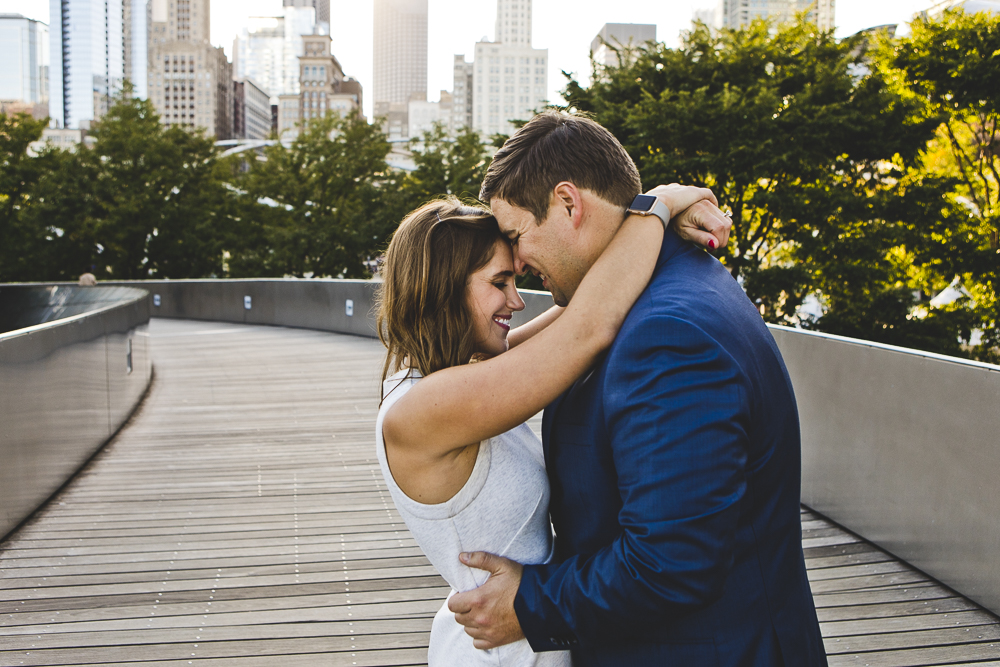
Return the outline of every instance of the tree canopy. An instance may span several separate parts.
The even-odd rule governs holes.
[[[587,87],[569,77],[564,94],[569,109],[590,114],[617,136],[633,158],[647,187],[673,181],[711,187],[734,216],[733,242],[719,256],[769,321],[939,352],[1000,361],[1000,304],[996,297],[1000,259],[1000,84],[1000,18],[954,10],[915,22],[905,39],[873,32],[841,40],[801,19],[779,26],[758,20],[740,29],[716,31],[696,24],[676,49],[652,42],[625,55],[616,67],[598,66]],[[133,98],[126,88],[93,132],[93,139],[71,152],[48,147],[30,151],[46,124],[25,115],[0,115],[0,281],[73,279],[86,270],[106,279],[283,276],[366,278],[404,214],[430,199],[448,194],[475,200],[493,148],[505,137],[483,138],[468,128],[453,135],[440,125],[408,145],[412,169],[390,167],[392,146],[380,129],[357,116],[330,116],[305,123],[295,141],[226,157],[204,133],[164,128],[150,103]]]
[[[620,139],[638,165],[644,184],[679,182],[710,186],[734,215],[733,241],[721,257],[769,321],[818,328],[830,332],[954,354],[962,353],[960,337],[968,341],[974,321],[965,313],[926,307],[929,295],[949,284],[941,270],[914,271],[914,262],[933,264],[934,231],[955,221],[947,196],[954,188],[952,176],[923,169],[928,148],[947,114],[899,85],[900,71],[884,54],[895,47],[886,35],[861,35],[841,40],[801,19],[778,27],[761,19],[739,29],[715,31],[699,23],[685,37],[679,49],[656,44],[634,52],[617,67],[597,67],[594,82],[586,88],[570,78],[564,95],[570,108],[589,113]],[[821,300],[825,312],[820,319],[804,317],[799,307],[810,294]]]

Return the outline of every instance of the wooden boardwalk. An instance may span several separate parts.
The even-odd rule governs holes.
[[[448,590],[421,554],[394,509],[375,460],[373,442],[381,348],[375,340],[283,328],[157,320],[151,326],[157,378],[145,404],[129,426],[54,501],[0,547],[0,665],[232,665],[237,667],[319,665],[425,665],[429,623]],[[804,545],[831,665],[908,666],[970,664],[1000,666],[1000,626],[994,617],[896,560],[808,511],[803,512]]]

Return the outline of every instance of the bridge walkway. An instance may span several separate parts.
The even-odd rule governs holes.
[[[381,353],[377,340],[295,329],[156,319],[150,326],[157,374],[148,398],[128,426],[49,505],[0,546],[0,665],[199,665],[204,666],[425,665],[429,623],[449,590],[422,555],[397,514],[377,467],[372,440]],[[831,665],[909,666],[971,664],[1000,667],[1000,626],[992,615],[869,544],[803,508],[804,547]]]

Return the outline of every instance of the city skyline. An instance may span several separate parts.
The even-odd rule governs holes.
[[[690,25],[694,10],[714,7],[718,0],[694,0],[684,3],[663,3],[650,0],[620,0],[612,7],[593,1],[593,8],[582,11],[579,2],[572,13],[565,13],[564,6],[551,0],[535,0],[533,15],[533,43],[549,50],[548,74],[548,98],[556,100],[565,80],[560,70],[576,71],[583,81],[589,80],[588,54],[591,41],[605,23],[648,23],[657,25],[658,39],[674,46],[681,31]],[[428,37],[428,99],[436,99],[438,90],[453,88],[454,53],[474,54],[476,42],[483,38],[495,39],[496,2],[469,3],[458,0],[429,0]],[[339,0],[330,0],[332,48],[346,71],[351,73],[368,89],[372,84],[373,0],[362,0],[349,3]],[[908,21],[913,14],[934,4],[934,0],[885,0],[879,3],[867,3],[862,0],[837,0],[837,35],[846,35],[876,24]],[[251,16],[280,15],[283,0],[212,0],[211,43],[223,47],[232,58],[233,38]],[[27,17],[49,23],[48,0],[0,0],[0,12],[18,12]],[[372,98],[366,95],[364,112],[370,119]]]

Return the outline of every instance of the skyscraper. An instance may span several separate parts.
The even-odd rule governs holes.
[[[49,63],[48,26],[36,20],[26,18],[19,14],[0,14],[0,54],[4,67],[0,69],[0,111],[27,111],[40,119],[48,115],[49,78]]]
[[[462,127],[473,127],[473,96],[474,74],[474,63],[465,61],[464,54],[456,54],[454,57],[452,103],[452,116],[449,124],[452,133],[457,133]]]
[[[236,79],[252,78],[273,100],[285,92],[283,88],[285,63],[284,50],[284,42],[285,34],[283,17],[250,17],[248,26],[244,27],[234,41],[233,56],[234,75]]]
[[[213,47],[210,42],[210,0],[150,0],[148,75],[149,99],[154,105],[164,124],[192,129],[199,127],[220,139],[228,139],[232,133],[233,95],[232,68],[222,48]]]
[[[656,41],[656,25],[650,24],[629,24],[609,23],[604,25],[592,42],[591,47],[592,57],[596,64],[608,67],[618,67],[626,63],[621,62],[623,54],[620,47],[642,47],[647,41]]]
[[[721,27],[736,28],[747,24],[757,18],[768,18],[781,22],[793,20],[796,14],[808,10],[810,20],[823,30],[829,30],[835,28],[835,0],[719,0],[720,8],[718,15],[721,21]]]
[[[144,99],[148,97],[147,77],[148,73],[148,38],[147,34],[148,22],[147,4],[146,0],[123,0],[123,32],[124,50],[123,54],[124,76],[133,85],[133,96]]]
[[[357,80],[345,76],[339,62],[331,50],[331,37],[325,34],[303,35],[304,53],[298,58],[300,94],[296,95],[286,94],[279,96],[279,131],[282,139],[291,140],[298,136],[303,126],[314,120],[332,113],[342,115],[361,113],[362,97],[362,86]]]
[[[284,7],[310,7],[314,8],[317,23],[325,23],[328,30],[330,22],[330,0],[283,0]]]
[[[497,42],[480,41],[476,44],[474,61],[472,127],[483,135],[510,134],[515,130],[512,120],[526,120],[547,103],[547,50],[531,48],[531,0],[498,0],[496,27]]]
[[[1000,0],[940,0],[939,2],[920,14],[925,14],[931,16],[937,16],[948,9],[955,8],[961,8],[967,13],[972,14],[984,11],[995,13],[1000,13]]]
[[[328,35],[328,25],[324,23],[316,24],[316,10],[310,5],[286,5],[282,8],[282,16],[272,17],[250,17],[249,25],[243,28],[234,41],[234,55],[233,66],[236,79],[252,78],[268,93],[275,103],[280,95],[297,95],[300,91],[299,66],[298,60],[304,53],[304,35]]]
[[[531,0],[497,0],[497,15],[495,33],[495,41],[511,46],[531,46],[532,38]]]
[[[124,56],[123,11],[121,0],[50,0],[50,22],[49,31],[50,65],[49,77],[50,97],[49,101],[50,115],[59,127],[76,128],[102,116],[107,107],[110,96],[120,89],[124,78]]]
[[[375,0],[374,10],[373,89],[374,111],[376,115],[387,115],[393,105],[404,113],[408,102],[412,100],[426,100],[427,87],[428,21],[428,0]]]

